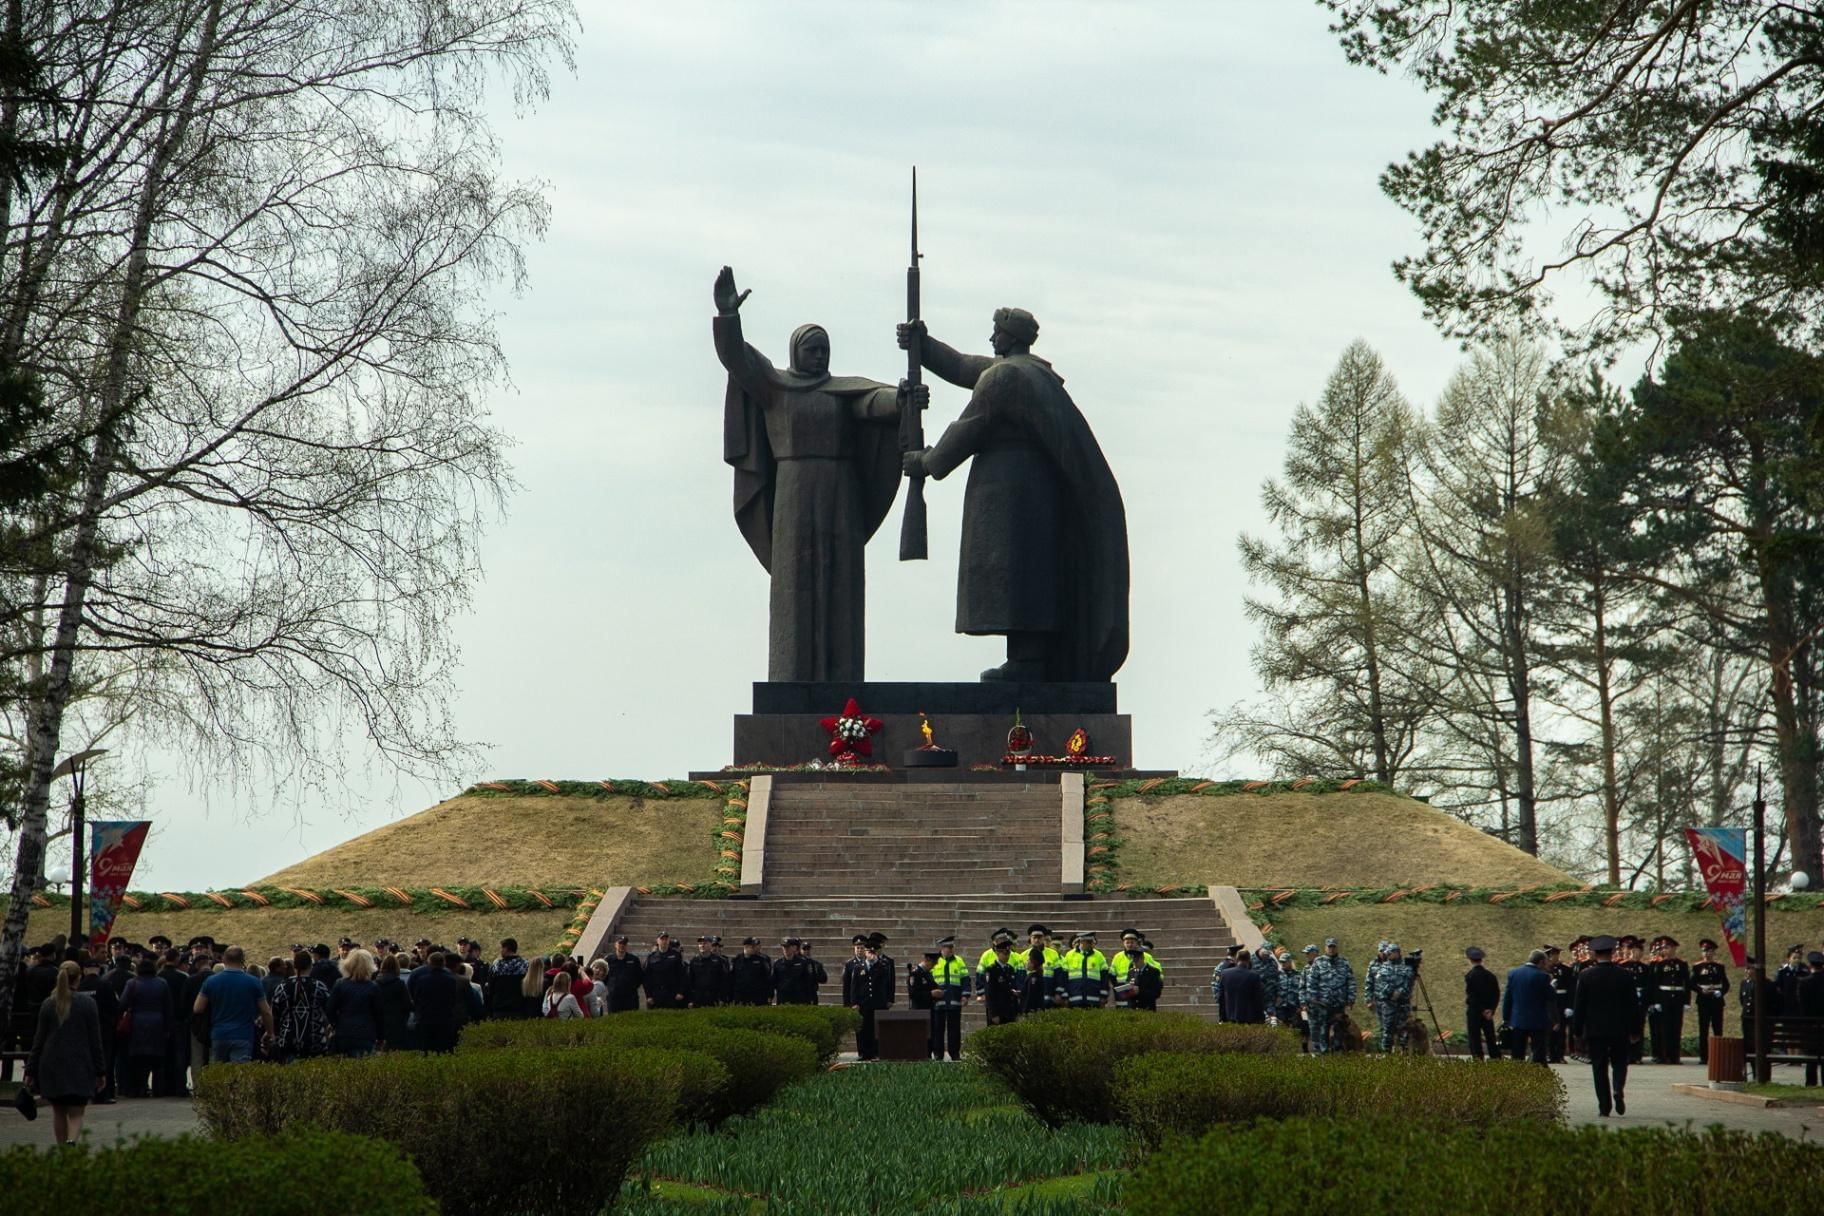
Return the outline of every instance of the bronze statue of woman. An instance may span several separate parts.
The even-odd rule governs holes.
[[[889,512],[900,480],[897,422],[902,388],[862,378],[829,376],[830,341],[822,326],[803,324],[791,336],[788,370],[779,370],[744,340],[738,311],[748,292],[737,292],[732,269],[723,267],[715,283],[714,345],[729,377],[725,406],[724,460],[734,467],[734,514],[740,531],[770,577],[768,678],[772,681],[859,682],[865,678],[865,545]]]

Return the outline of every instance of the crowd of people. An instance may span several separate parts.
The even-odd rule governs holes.
[[[721,1005],[817,1004],[831,976],[804,939],[786,936],[774,957],[751,935],[730,955],[717,935],[700,935],[693,956],[666,932],[637,952],[624,934],[598,959],[522,956],[510,937],[487,959],[481,943],[461,937],[452,950],[423,937],[408,948],[384,938],[365,948],[348,938],[250,962],[242,949],[199,935],[181,947],[159,934],[142,945],[117,939],[94,949],[57,940],[34,949],[17,980],[10,1043],[29,1043],[25,1093],[40,1093],[54,1107],[58,1142],[74,1141],[90,1101],[187,1095],[205,1065],[403,1050],[452,1051],[464,1023],[489,1018],[576,1018]],[[1701,941],[1699,962],[1687,963],[1672,937],[1585,937],[1570,942],[1570,962],[1550,943],[1497,979],[1480,947],[1466,948],[1465,1011],[1471,1057],[1561,1061],[1582,1051],[1600,1069],[1621,1068],[1597,1088],[1620,1102],[1627,1063],[1679,1063],[1685,1010],[1696,1006],[1700,1060],[1720,1028],[1731,983],[1712,940]],[[929,1013],[931,1057],[959,1059],[962,1012],[973,1001],[994,1025],[1054,1006],[1156,1011],[1165,974],[1139,930],[1123,929],[1119,949],[1104,955],[1087,929],[1055,944],[1049,927],[1032,924],[1023,945],[1010,928],[997,929],[972,965],[946,936],[905,967],[907,1004]],[[1305,946],[1303,967],[1285,947],[1231,948],[1210,979],[1219,1021],[1292,1026],[1314,1055],[1360,1044],[1349,1014],[1359,1001],[1354,967],[1333,939]],[[1412,1050],[1431,1037],[1413,1012],[1423,954],[1384,940],[1366,969],[1359,997],[1375,1012],[1380,1050]],[[840,1002],[862,1013],[857,1050],[864,1060],[880,1054],[874,1015],[898,1000],[899,969],[879,932],[855,934],[839,974]],[[1824,954],[1796,944],[1759,993],[1744,979],[1739,996],[1746,1009],[1763,999],[1770,1011],[1824,1016]],[[1586,974],[1600,967],[1603,999],[1621,1009],[1592,1035],[1578,1015]],[[1608,1042],[1610,1024],[1623,1025],[1619,1046]]]

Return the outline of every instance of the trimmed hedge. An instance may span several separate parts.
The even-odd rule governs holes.
[[[565,1052],[531,1049],[450,1055],[399,1053],[363,1059],[322,1059],[277,1067],[260,1065],[206,1068],[198,1084],[195,1107],[206,1128],[231,1142],[297,1126],[328,1126],[389,1141],[410,1156],[424,1176],[426,1188],[448,1216],[494,1216],[499,1212],[563,1214],[598,1211],[612,1199],[628,1166],[645,1145],[673,1127],[679,1108],[707,1104],[727,1086],[727,1073],[713,1058],[686,1051],[627,1052],[605,1047]],[[325,1204],[317,1171],[299,1171],[314,1212],[367,1210],[360,1204]]]
[[[1297,1119],[1214,1130],[1198,1141],[1175,1141],[1137,1166],[1123,1191],[1129,1216],[1204,1216],[1209,1212],[1243,1211],[1262,1216],[1303,1216],[1323,1212],[1346,1212],[1353,1216],[1405,1216],[1428,1212],[1498,1212],[1506,1216],[1559,1216],[1564,1213],[1689,1213],[1695,1216],[1761,1216],[1779,1206],[1770,1188],[1792,1197],[1824,1192],[1824,1147],[1769,1132],[1758,1136],[1716,1128],[1697,1134],[1660,1128],[1560,1127],[1527,1122],[1460,1128],[1394,1119],[1350,1120]]]
[[[377,1195],[384,1195],[387,1216],[437,1216],[438,1207],[427,1192],[417,1168],[398,1148],[378,1140],[319,1129],[300,1129],[277,1136],[252,1136],[228,1144],[200,1137],[149,1138],[98,1148],[82,1144],[45,1153],[29,1145],[16,1145],[0,1154],[0,1193],[18,1195],[32,1211],[82,1213],[144,1211],[150,1206],[163,1216],[310,1216],[371,1210]]]
[[[834,1059],[844,1038],[854,1034],[861,1024],[860,1014],[855,1010],[838,1006],[806,1005],[756,1006],[729,1005],[707,1009],[686,1011],[684,1015],[717,1026],[804,1037],[815,1045],[820,1059],[826,1062]]]
[[[1289,1030],[1260,1026],[1209,1023],[1197,1015],[1177,1013],[1148,1014],[1113,1010],[1056,1010],[1036,1014],[1009,1024],[978,1029],[965,1043],[967,1054],[1004,1079],[1041,1119],[1054,1127],[1070,1121],[1113,1122],[1117,1117],[1114,1091],[1122,1081],[1116,1067],[1135,1056],[1161,1051],[1200,1054],[1297,1054],[1298,1038]]]
[[[635,1055],[627,1049],[671,1049],[703,1054],[719,1062],[727,1074],[726,1083],[704,1104],[688,1111],[684,1122],[717,1122],[765,1103],[786,1084],[819,1071],[818,1047],[807,1037],[722,1026],[687,1013],[667,1012],[569,1020],[537,1019],[489,1020],[465,1027],[458,1048],[458,1057],[483,1055],[499,1049],[608,1048]]]
[[[1242,1122],[1258,1117],[1388,1117],[1485,1127],[1508,1121],[1556,1123],[1564,1111],[1564,1085],[1551,1070],[1524,1063],[1502,1062],[1480,1067],[1469,1079],[1461,1062],[1423,1057],[1336,1055],[1317,1057],[1214,1056],[1171,1052],[1143,1055],[1124,1064],[1115,1097],[1120,1120],[1154,1147],[1173,1136],[1203,1134],[1216,1124]]]

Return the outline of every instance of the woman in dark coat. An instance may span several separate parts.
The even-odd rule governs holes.
[[[388,954],[381,961],[379,974],[375,978],[380,1020],[380,1050],[409,1050],[413,1045],[411,1040],[410,1021],[412,1003],[400,970],[398,956]]]
[[[106,1060],[103,1052],[99,1012],[93,999],[77,990],[81,981],[81,966],[68,960],[59,967],[54,993],[40,1007],[33,1045],[24,1071],[27,1088],[37,1090],[53,1108],[53,1129],[57,1144],[75,1144],[80,1137],[86,1105],[106,1083]]]
[[[172,998],[169,984],[157,975],[156,963],[150,956],[140,959],[135,977],[129,981],[121,996],[121,1009],[131,1015],[130,1029],[121,1047],[125,1062],[122,1072],[122,1084],[126,1097],[147,1097],[147,1080],[150,1075],[152,1096],[167,1096],[165,1058],[172,1015]]]
[[[356,949],[341,962],[342,978],[330,992],[328,1015],[333,1030],[332,1049],[338,1055],[361,1057],[372,1055],[381,1036],[382,1012],[378,985],[374,982],[375,962],[369,951]]]

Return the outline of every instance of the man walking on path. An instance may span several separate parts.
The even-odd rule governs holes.
[[[1552,1016],[1552,997],[1551,978],[1546,968],[1546,953],[1542,950],[1533,950],[1526,964],[1510,969],[1506,979],[1506,990],[1502,1000],[1502,1020],[1514,1030],[1513,1056],[1516,1060],[1528,1058],[1539,1065],[1547,1063]]]
[[[1632,1044],[1640,1040],[1641,1014],[1633,978],[1613,962],[1616,940],[1606,935],[1594,939],[1589,945],[1596,962],[1579,976],[1574,998],[1572,1034],[1583,1041],[1591,1065],[1599,1116],[1607,1117],[1611,1110],[1626,1115],[1625,1087]]]

